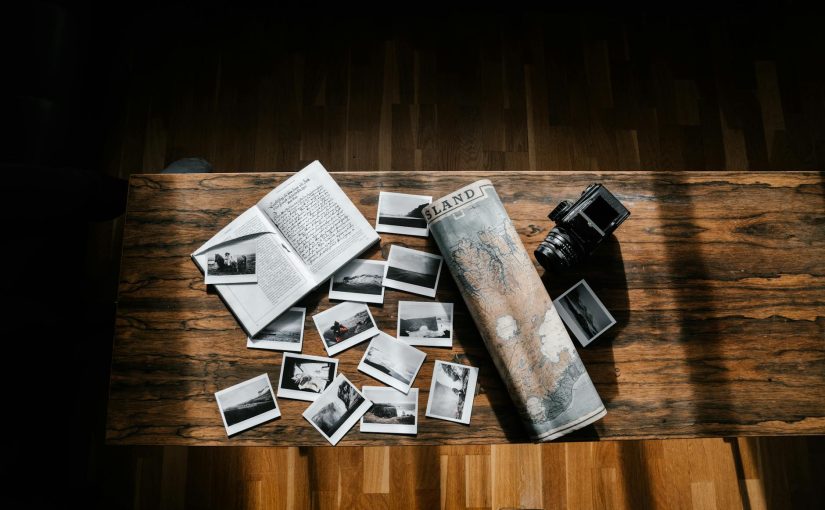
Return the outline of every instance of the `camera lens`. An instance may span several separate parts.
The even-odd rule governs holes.
[[[570,268],[580,259],[580,255],[575,246],[568,235],[557,227],[554,227],[537,248],[534,253],[537,260],[545,269],[549,269],[561,270]]]

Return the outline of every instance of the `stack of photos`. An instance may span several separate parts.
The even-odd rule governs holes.
[[[372,402],[365,398],[357,389],[343,374],[339,374],[328,388],[307,408],[303,415],[334,447],[340,440],[371,406]]]
[[[337,271],[330,280],[329,299],[382,304],[384,299],[383,275],[385,270],[385,261],[378,261],[357,259],[350,262]]]
[[[277,396],[284,398],[311,401],[315,401],[319,396],[332,382],[336,375],[338,360],[329,358],[307,355],[284,353],[281,368]]]
[[[378,232],[394,233],[427,237],[429,233],[427,223],[423,216],[422,209],[431,203],[432,197],[388,192],[380,192],[379,196],[378,211],[375,229]]]
[[[398,315],[397,338],[410,345],[434,347],[451,347],[453,338],[453,303],[398,301]]]
[[[430,392],[426,412],[426,416],[465,424],[469,424],[471,415],[478,372],[478,368],[436,360],[434,367]]]
[[[392,245],[389,253],[384,275],[384,286],[423,295],[429,297],[435,297],[442,264],[441,256],[407,248],[396,245]]]
[[[380,333],[366,304],[351,302],[344,302],[314,316],[313,319],[328,355],[334,355],[374,336]]]
[[[252,283],[257,282],[256,267],[257,238],[253,237],[218,246],[208,251],[204,254],[206,258],[206,267],[205,284]]]
[[[554,301],[560,317],[578,340],[585,347],[617,322],[592,290],[585,280],[581,280]]]
[[[254,337],[248,338],[247,347],[252,348],[286,351],[301,352],[302,346],[306,308],[298,307],[293,307],[282,314],[265,327]]]
[[[390,388],[371,386],[363,386],[362,390],[365,397],[374,403],[361,419],[360,426],[360,432],[402,434],[417,434],[418,398],[419,392],[418,388],[412,388],[407,395]]]
[[[404,393],[408,393],[411,385],[426,357],[425,353],[398,340],[381,331],[370,343],[358,367],[359,370]]]
[[[281,415],[280,411],[276,403],[268,375],[263,374],[254,378],[215,393],[215,395],[228,436],[232,435],[270,420],[277,418]]]

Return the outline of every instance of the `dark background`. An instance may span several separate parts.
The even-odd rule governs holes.
[[[593,7],[590,11],[563,9],[545,12],[416,9],[406,3],[399,12],[288,11],[277,4],[268,9],[174,2],[79,2],[29,2],[4,10],[0,159],[7,267],[2,280],[10,303],[4,323],[6,344],[6,464],[14,467],[11,486],[46,478],[52,488],[9,496],[13,500],[64,505],[73,500],[108,507],[132,506],[134,494],[122,453],[102,446],[113,326],[125,181],[131,173],[156,172],[181,157],[204,157],[219,171],[292,171],[317,158],[331,170],[820,170],[825,162],[825,65],[822,20],[790,3],[771,8],[693,4],[690,13]],[[782,504],[807,501],[816,487],[798,487]]]

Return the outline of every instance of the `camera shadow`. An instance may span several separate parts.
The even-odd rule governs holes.
[[[609,409],[609,404],[617,394],[617,381],[619,374],[615,364],[613,352],[614,342],[621,342],[620,333],[628,323],[630,312],[626,276],[620,243],[612,234],[589,258],[574,268],[564,273],[544,272],[541,278],[551,297],[555,299],[581,280],[585,280],[617,322],[586,347],[582,346],[571,332],[570,336],[602,400]],[[592,425],[577,432],[576,436],[598,437]]]

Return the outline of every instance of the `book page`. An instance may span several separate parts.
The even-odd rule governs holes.
[[[256,283],[216,284],[215,288],[249,334],[253,336],[312,289],[316,285],[312,276],[286,240],[256,206],[245,212],[197,250],[192,257],[195,262],[205,273],[208,269],[208,254],[217,248],[227,249],[237,243],[252,239],[256,240]]]
[[[265,215],[263,215],[257,207],[251,207],[227,225],[194,252],[193,256],[202,254],[222,244],[230,242],[248,236],[265,233],[272,233],[276,235],[277,231]]]
[[[316,161],[290,178],[262,199],[258,205],[287,240],[313,276],[317,285],[328,278],[335,270],[362,252],[378,239],[378,235],[320,163]]]

